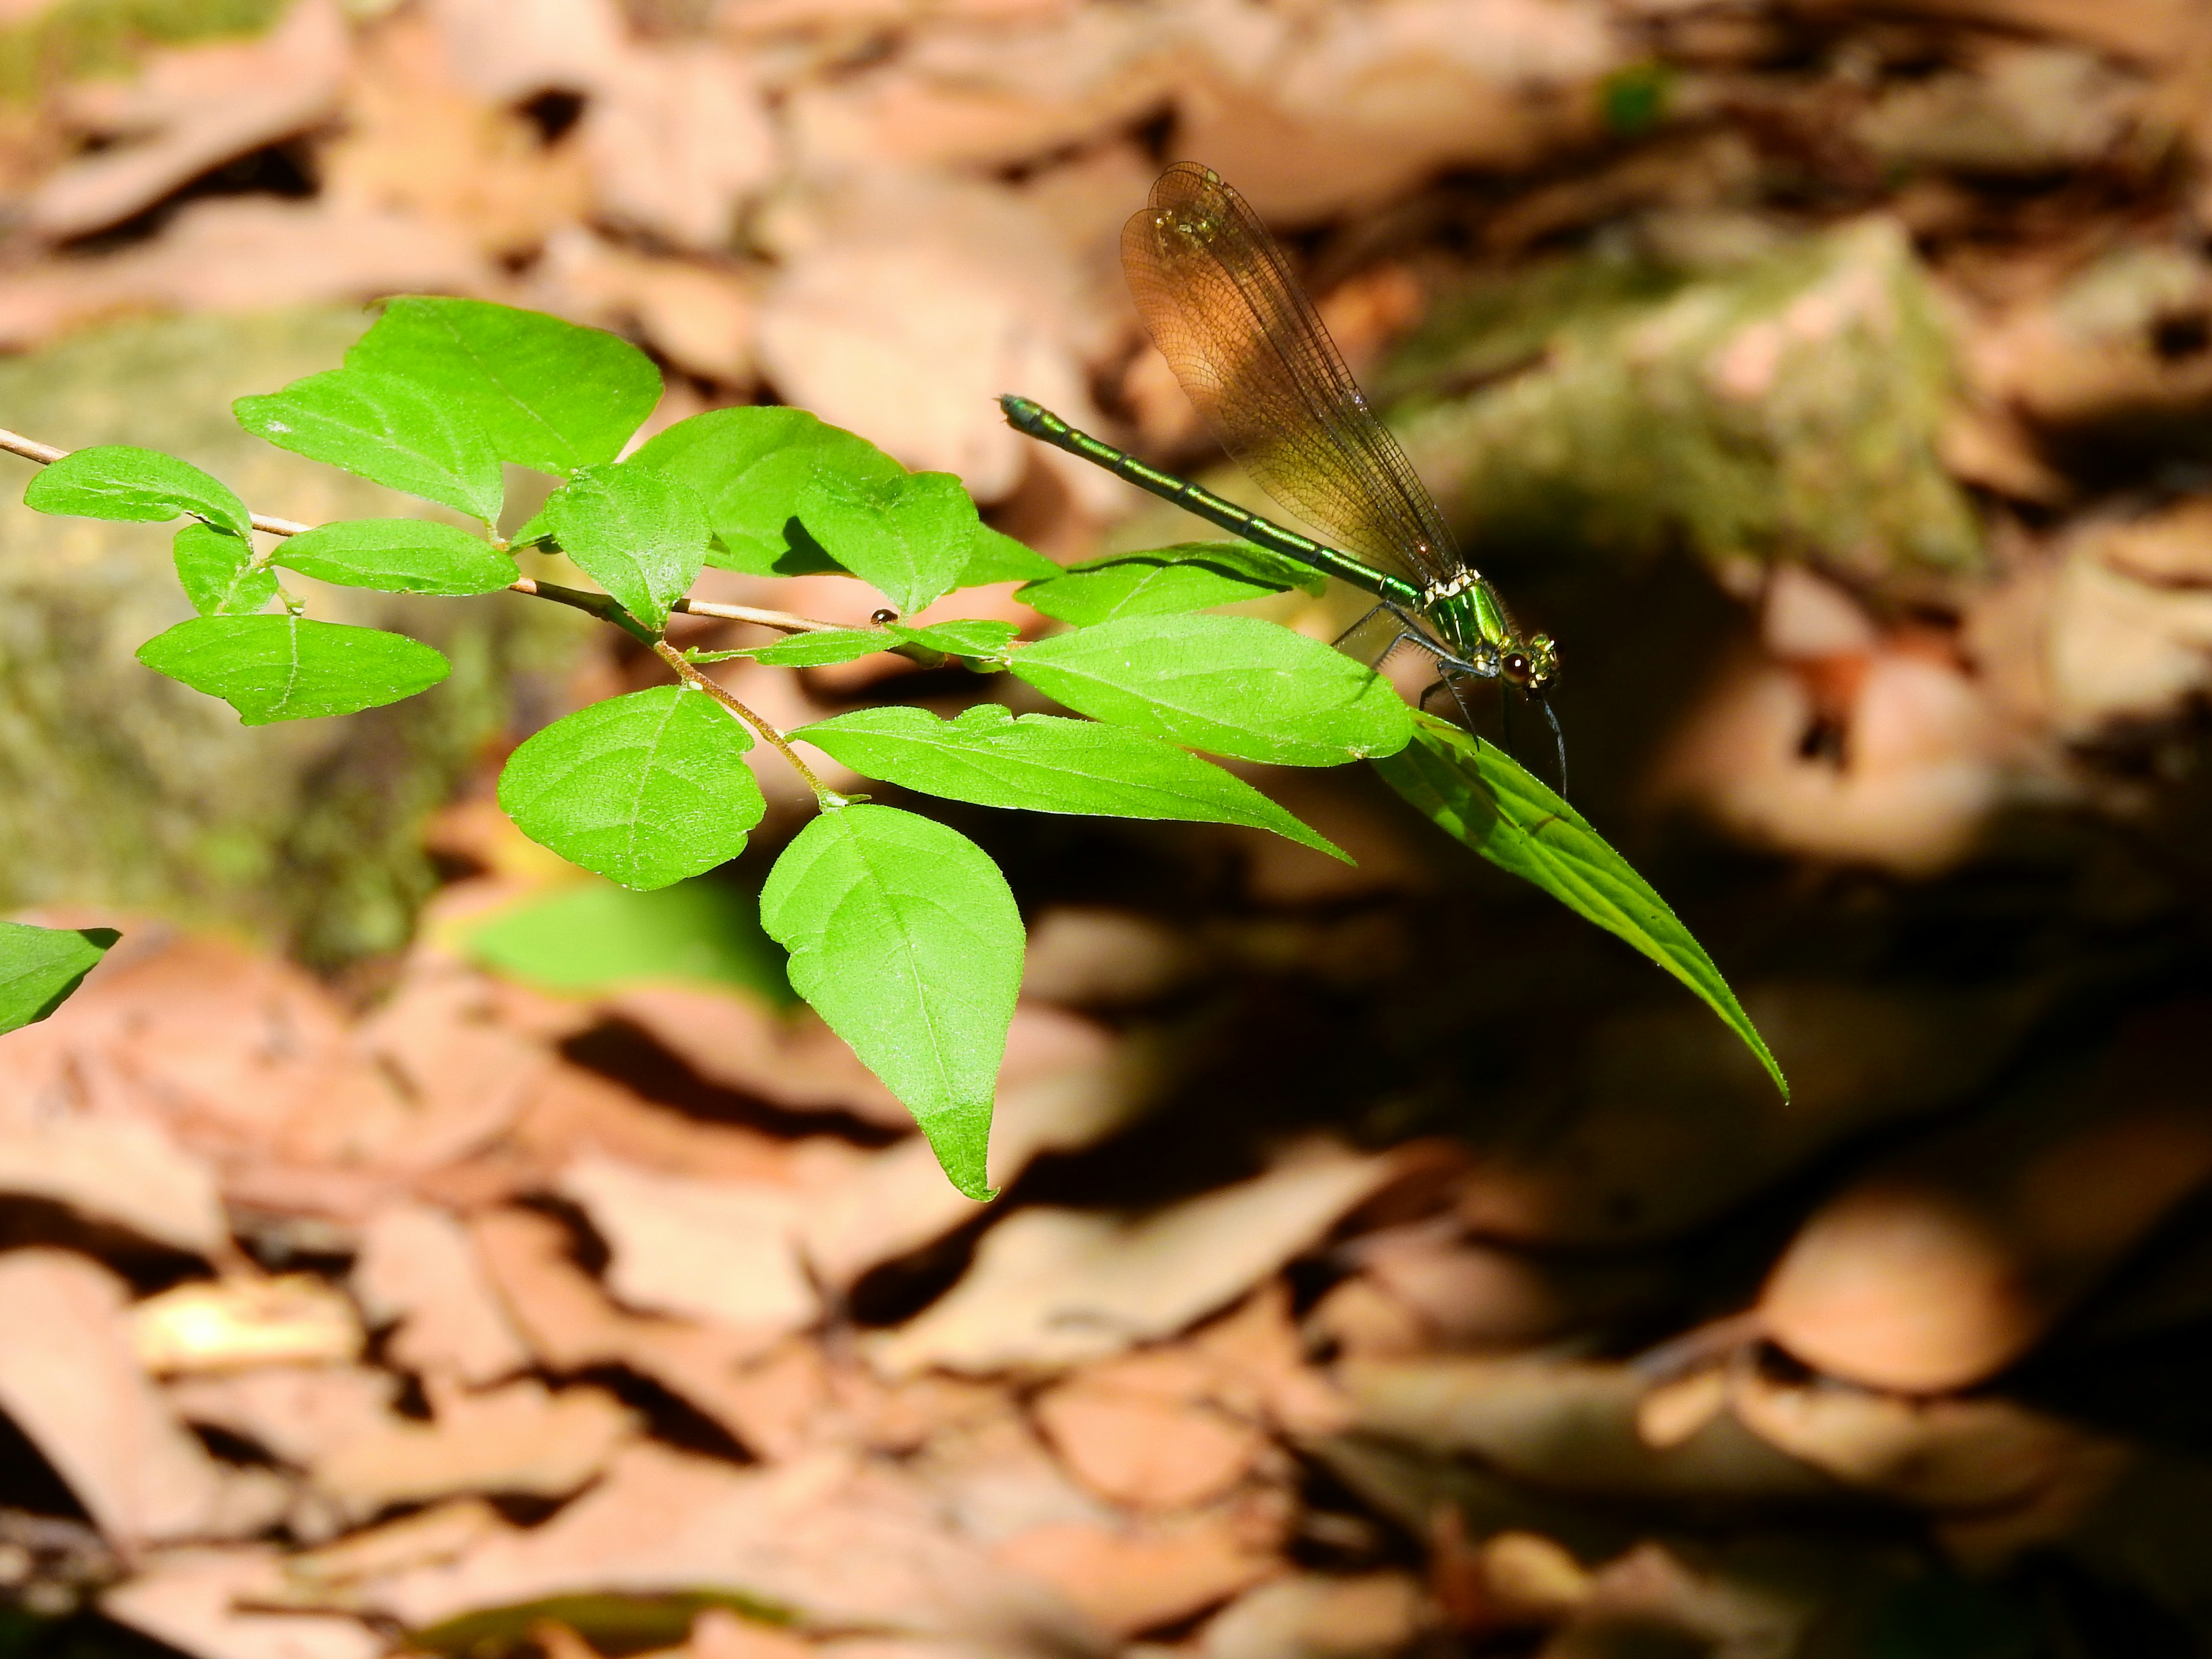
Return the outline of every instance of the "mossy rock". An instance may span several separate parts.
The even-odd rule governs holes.
[[[173,573],[171,527],[39,515],[20,503],[32,465],[0,457],[8,477],[0,534],[0,907],[88,902],[238,929],[325,965],[400,946],[435,878],[420,843],[421,826],[505,727],[512,696],[558,678],[588,623],[507,596],[434,600],[332,588],[288,576],[316,617],[394,628],[436,645],[453,663],[450,679],[421,696],[362,714],[246,729],[227,706],[152,672],[133,655],[141,642],[191,614]],[[0,364],[0,425],[65,447],[125,441],[177,453],[227,481],[256,510],[310,521],[379,514],[447,516],[441,510],[269,447],[236,427],[230,400],[335,365],[369,319],[349,309],[240,318],[197,317],[123,325]]]
[[[1863,579],[1972,569],[1981,560],[1980,527],[1968,499],[1937,460],[1936,439],[1954,392],[1954,361],[1927,279],[1900,230],[1887,221],[1866,219],[1703,270],[1613,246],[1481,283],[1440,308],[1377,381],[1416,463],[1475,546],[1511,544],[1638,556],[1680,544],[1712,562],[1805,558]]]

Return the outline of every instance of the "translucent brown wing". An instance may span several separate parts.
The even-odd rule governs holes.
[[[1185,161],[1170,167],[1154,185],[1147,207],[1128,220],[1122,235],[1122,259],[1132,296],[1152,337],[1222,447],[1277,501],[1376,566],[1423,586],[1458,574],[1462,563],[1433,500],[1368,404],[1276,242],[1239,194],[1209,169]]]

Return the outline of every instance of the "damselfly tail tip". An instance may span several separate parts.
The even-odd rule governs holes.
[[[1026,420],[1041,412],[1041,406],[1031,400],[1019,395],[1009,392],[1000,394],[997,402],[1011,424],[1019,428]]]

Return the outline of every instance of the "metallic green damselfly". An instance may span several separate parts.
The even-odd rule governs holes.
[[[1147,329],[1217,441],[1271,496],[1342,544],[1334,547],[1285,528],[1074,428],[1031,400],[1010,394],[1000,399],[1009,422],[1022,432],[1079,456],[1250,542],[1346,580],[1378,601],[1339,641],[1375,662],[1405,643],[1428,652],[1457,702],[1461,678],[1501,679],[1536,698],[1558,731],[1546,693],[1558,677],[1557,649],[1547,635],[1522,633],[1493,586],[1462,558],[1435,501],[1368,404],[1279,246],[1241,196],[1210,169],[1185,161],[1168,168],[1124,229],[1121,248],[1128,285]]]

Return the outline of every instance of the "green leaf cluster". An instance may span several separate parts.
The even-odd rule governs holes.
[[[1704,999],[1773,1066],[1717,970],[1648,885],[1568,807],[1498,750],[1410,710],[1385,680],[1315,637],[1218,607],[1322,584],[1317,573],[1246,543],[1188,543],[1062,568],[984,524],[957,478],[909,470],[864,440],[792,408],[729,408],[683,420],[626,453],[661,389],[652,362],[617,336],[477,301],[410,297],[392,301],[338,367],[234,405],[248,431],[477,522],[396,518],[260,530],[232,490],[182,459],[125,446],[82,451],[46,467],[26,495],[41,510],[150,522],[190,518],[174,538],[177,576],[196,615],[144,643],[142,662],[230,704],[247,725],[356,712],[416,694],[447,677],[445,658],[404,635],[313,620],[282,576],[397,592],[466,597],[519,585],[516,548],[559,550],[605,596],[550,590],[648,641],[682,679],[611,697],[555,720],[514,750],[499,778],[500,805],[527,835],[599,878],[481,928],[471,947],[483,958],[570,988],[661,970],[741,983],[773,998],[802,995],[908,1106],[961,1192],[988,1197],[988,1139],[997,1075],[1022,971],[1024,929],[1004,875],[973,841],[920,813],[835,793],[819,782],[793,743],[910,794],[1007,810],[1221,823],[1267,831],[1340,859],[1344,852],[1217,760],[1316,768],[1367,758],[1448,832],[1650,955]],[[988,697],[951,717],[894,702],[781,733],[695,665],[735,654],[772,666],[823,668],[889,650],[925,666],[1009,675],[1077,714],[1020,714]],[[872,586],[890,605],[870,627],[811,628],[742,652],[682,653],[664,636],[707,566],[766,576],[841,570]],[[743,853],[769,805],[754,768],[792,763],[820,810],[781,850],[758,890],[758,928],[728,921],[744,890],[708,874]],[[89,935],[0,934],[0,1015],[34,1019],[98,957]],[[1032,641],[1000,617],[908,620],[958,589],[1004,583],[1060,629]],[[510,465],[559,480],[513,544],[495,538]]]

